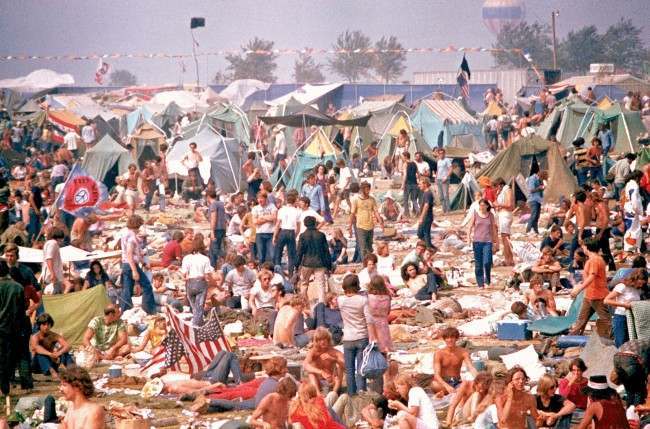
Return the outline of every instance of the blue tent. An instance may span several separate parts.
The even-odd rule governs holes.
[[[477,151],[485,150],[485,142],[480,121],[469,114],[457,100],[423,100],[411,117],[412,126],[420,132],[426,142],[431,148],[452,146],[453,147],[463,147]]]

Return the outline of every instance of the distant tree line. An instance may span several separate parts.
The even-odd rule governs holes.
[[[650,50],[645,46],[641,37],[642,29],[634,25],[631,19],[622,19],[608,27],[604,33],[599,33],[596,27],[592,25],[573,30],[562,40],[558,40],[557,66],[567,72],[587,73],[590,63],[613,63],[617,69],[623,69],[636,74],[647,72],[647,66],[650,59]],[[493,47],[499,49],[522,48],[529,54],[535,64],[548,69],[552,66],[552,35],[550,26],[546,24],[523,22],[517,25],[504,27],[498,35]],[[526,63],[525,59],[517,53],[496,51],[492,53],[497,67],[520,67]]]

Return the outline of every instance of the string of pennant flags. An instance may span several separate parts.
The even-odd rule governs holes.
[[[414,48],[392,49],[376,49],[372,48],[351,50],[339,49],[318,49],[314,48],[298,49],[249,50],[234,49],[195,53],[198,57],[213,56],[221,56],[241,54],[268,55],[296,55],[303,54],[316,55],[339,54],[367,54],[390,53],[427,53],[486,52],[490,53],[499,52],[509,52],[523,55],[523,49],[517,48],[506,49],[502,48],[467,47],[458,47],[451,46],[444,48]],[[62,55],[29,55],[25,54],[7,55],[0,55],[0,61],[29,60],[69,60],[74,61],[125,58],[147,59],[166,58],[176,59],[191,58],[194,54],[186,53],[177,54],[169,53],[113,53],[97,54],[96,53],[83,55],[68,54]]]

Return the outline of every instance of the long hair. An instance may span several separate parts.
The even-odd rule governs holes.
[[[298,395],[291,403],[289,411],[289,416],[300,415],[304,415],[312,425],[316,428],[320,427],[326,420],[321,408],[316,405],[314,401],[318,397],[318,392],[315,386],[308,382],[302,382],[298,390]]]

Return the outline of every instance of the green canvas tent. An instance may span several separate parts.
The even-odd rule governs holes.
[[[250,124],[247,115],[236,105],[224,102],[220,102],[209,109],[199,120],[195,121],[184,127],[182,131],[183,139],[187,139],[192,137],[198,133],[204,126],[209,126],[218,131],[226,138],[234,138],[247,147],[251,146],[250,133]]]
[[[96,179],[103,182],[109,190],[114,185],[116,177],[122,175],[128,171],[128,166],[135,161],[130,151],[115,141],[109,134],[105,134],[98,143],[86,151],[82,165],[86,172]]]
[[[451,197],[450,204],[450,210],[453,211],[463,210],[463,211],[467,210],[474,201],[474,194],[479,191],[480,187],[471,173],[466,173],[453,196]]]
[[[498,153],[493,160],[484,167],[477,175],[477,180],[484,176],[488,177],[492,180],[502,178],[508,183],[519,176],[528,177],[536,166],[541,170],[548,170],[549,177],[544,196],[544,202],[558,202],[560,197],[569,198],[577,189],[577,182],[563,158],[558,145],[535,135],[531,135],[513,142],[508,148]],[[522,188],[521,180],[516,180],[517,185]],[[521,189],[525,195],[526,189]]]
[[[579,100],[567,100],[558,104],[551,113],[549,113],[539,126],[536,133],[544,139],[549,139],[554,136],[564,147],[569,147],[574,140],[583,134],[585,124],[589,123],[590,119],[593,115],[596,109],[586,104]]]
[[[647,131],[642,119],[639,111],[631,111],[624,109],[620,103],[614,103],[606,110],[596,109],[590,122],[584,126],[584,130],[581,135],[588,141],[597,135],[600,125],[604,123],[608,123],[614,136],[614,146],[611,151],[618,153],[636,152],[638,148],[637,140],[639,136]]]

